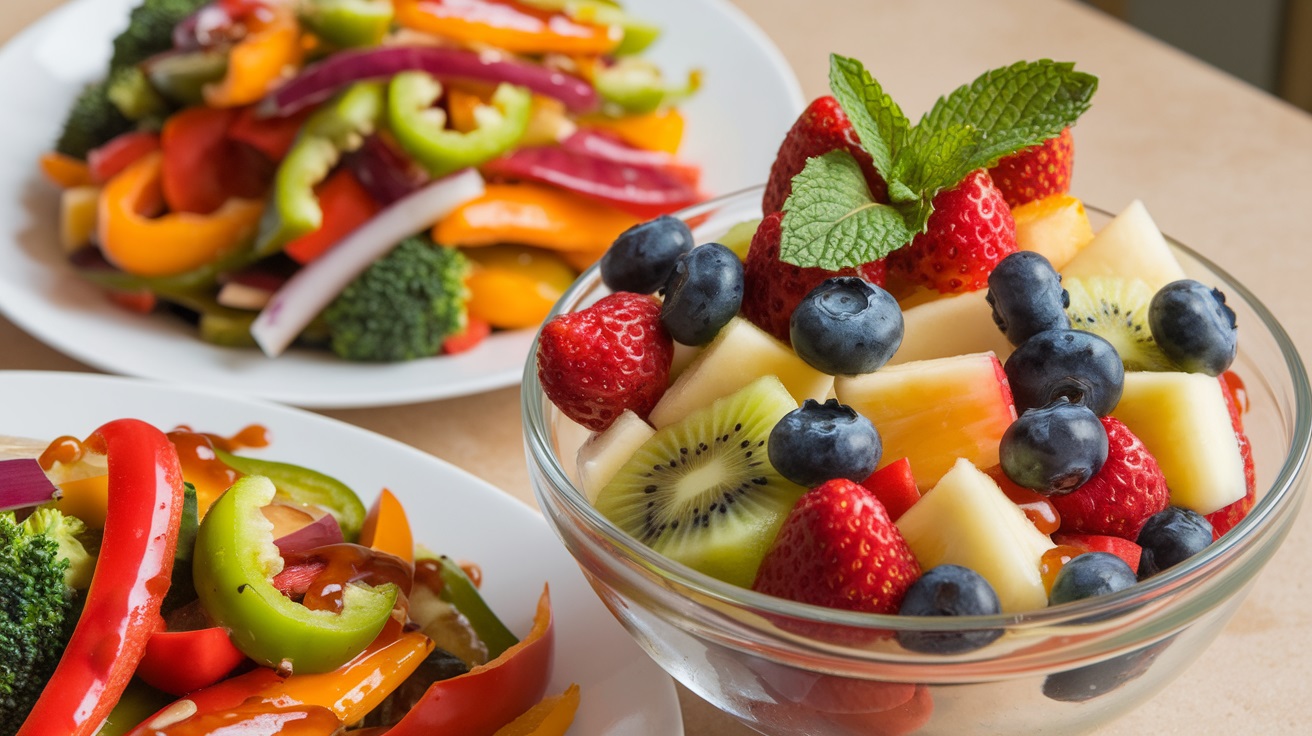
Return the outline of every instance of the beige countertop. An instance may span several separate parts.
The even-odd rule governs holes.
[[[1312,281],[1312,248],[1308,248],[1309,173],[1312,169],[1312,117],[1075,2],[1048,0],[941,0],[932,3],[909,0],[735,0],[777,44],[796,71],[808,99],[826,92],[827,54],[832,50],[862,59],[914,119],[943,93],[989,68],[1040,57],[1072,60],[1102,79],[1093,107],[1078,127],[1074,194],[1115,212],[1135,198],[1144,200],[1162,229],[1196,248],[1255,290],[1285,326],[1304,355],[1312,353],[1312,323],[1305,316],[1307,282]],[[1312,660],[1312,591],[1302,553],[1312,544],[1312,515],[1305,512],[1227,630],[1175,683],[1133,715],[1103,730],[1101,734],[1254,734],[1305,733],[1312,714],[1312,684],[1305,664]],[[513,388],[465,398],[398,407],[323,413],[399,439],[456,464],[532,504],[520,433],[519,392]],[[0,318],[0,369],[91,370],[57,353]],[[688,736],[729,736],[750,731],[681,689]],[[0,18],[1,43],[61,0],[9,2]]]

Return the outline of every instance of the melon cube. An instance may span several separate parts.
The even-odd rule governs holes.
[[[633,411],[625,409],[605,431],[593,435],[580,447],[576,458],[578,483],[589,501],[594,503],[599,492],[615,475],[618,470],[655,434],[655,430]]]
[[[880,434],[883,444],[882,466],[904,457],[909,460],[921,490],[934,486],[961,457],[981,468],[999,464],[999,443],[1004,432],[1017,417],[1006,377],[996,355],[986,352],[888,366],[871,374],[836,378],[834,388],[837,399],[868,417]]]
[[[1156,458],[1170,490],[1171,503],[1206,515],[1242,498],[1247,491],[1242,458],[1227,406],[1221,382],[1205,374],[1173,372],[1128,372],[1125,376],[1123,394],[1112,415],[1124,423]]]
[[[1079,199],[1068,194],[1055,194],[1016,207],[1012,212],[1016,225],[1016,240],[1019,249],[1037,252],[1046,257],[1055,269],[1060,270],[1086,245],[1093,239],[1094,234],[1083,204]]]
[[[1166,284],[1187,277],[1171,251],[1166,240],[1141,201],[1135,200],[1098,232],[1094,239],[1069,261],[1061,271],[1064,277],[1113,276],[1141,279],[1155,291]]]
[[[1054,546],[1050,538],[1037,529],[989,476],[964,459],[956,462],[937,484],[895,522],[924,571],[945,563],[969,567],[988,581],[999,598],[1002,612],[1009,613],[1038,609],[1047,606],[1047,595],[1040,569],[1043,554]]]
[[[1014,349],[993,321],[991,308],[985,300],[987,289],[969,292],[948,295],[903,308],[904,338],[889,364],[897,364],[976,353],[992,352],[1004,359]]]
[[[769,375],[776,376],[798,404],[807,399],[824,400],[833,386],[833,377],[812,368],[787,346],[742,317],[734,317],[679,375],[649,414],[648,419],[655,428],[659,429],[681,420],[696,410],[708,406],[717,399],[734,393],[761,377]]]

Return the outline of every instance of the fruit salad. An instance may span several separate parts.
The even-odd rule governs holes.
[[[138,419],[108,421],[84,439],[66,436],[0,460],[0,582],[5,592],[0,621],[6,661],[0,664],[0,733],[27,736],[198,736],[221,733],[304,736],[351,733],[427,734],[432,732],[561,735],[568,729],[579,702],[579,688],[547,694],[554,643],[550,601],[544,585],[531,627],[522,639],[506,627],[480,594],[480,568],[416,546],[404,508],[386,488],[368,509],[350,487],[317,471],[247,453],[270,444],[265,428],[253,424],[230,438],[179,427],[166,433]]]
[[[77,97],[53,149],[40,160],[45,175],[62,190],[59,234],[67,258],[80,277],[104,291],[110,302],[138,313],[171,313],[196,324],[201,339],[221,346],[256,347],[273,357],[295,344],[328,349],[345,360],[394,362],[471,350],[493,330],[536,327],[569,284],[627,227],[700,201],[699,170],[676,157],[684,126],[677,105],[700,86],[700,71],[672,81],[641,54],[661,31],[606,0],[141,0],[114,41],[106,76]]]
[[[1070,193],[1075,123],[1091,104],[1098,80],[1069,64],[1042,60],[992,70],[945,96],[913,126],[859,61],[833,56],[830,95],[813,101],[786,134],[763,192],[762,219],[735,227],[718,243],[697,244],[684,221],[664,216],[624,232],[599,263],[600,278],[611,293],[582,310],[553,318],[541,331],[535,363],[543,391],[563,418],[588,432],[575,458],[563,458],[584,495],[615,527],[676,562],[733,585],[816,606],[899,616],[970,616],[1024,613],[1125,590],[1196,555],[1242,520],[1255,502],[1254,463],[1242,419],[1246,403],[1242,380],[1229,369],[1237,354],[1237,320],[1219,290],[1188,277],[1142,203],[1134,202],[1095,232],[1082,202]],[[1043,692],[1052,699],[1078,703],[1110,691],[1146,668],[1154,650],[1130,661],[1050,676]],[[897,647],[929,655],[973,652],[993,645],[1002,630],[905,630],[895,635]]]

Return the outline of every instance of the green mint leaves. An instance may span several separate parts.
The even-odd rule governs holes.
[[[888,184],[889,204],[875,203],[855,158],[841,150],[811,159],[793,181],[792,192],[785,205],[780,259],[794,265],[836,270],[876,260],[905,245],[926,228],[935,194],[960,182],[970,171],[993,166],[999,159],[1057,135],[1087,110],[1098,83],[1096,77],[1074,70],[1073,64],[1049,61],[1023,62],[992,70],[937,101],[915,126],[858,60],[831,54],[830,87],[878,172]]]

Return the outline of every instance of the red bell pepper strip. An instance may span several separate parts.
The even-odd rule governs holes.
[[[107,455],[110,499],[100,554],[79,622],[53,675],[19,731],[19,736],[87,736],[96,733],[131,679],[151,634],[162,626],[160,606],[170,582],[183,503],[183,479],[176,451],[163,432],[138,419],[119,419],[100,426],[88,439],[86,445]]]
[[[308,108],[287,117],[259,117],[256,112],[257,106],[249,106],[240,109],[228,130],[228,136],[233,140],[249,146],[262,154],[271,162],[280,162],[290,150],[302,126],[314,109]]]
[[[415,706],[388,732],[386,736],[426,736],[430,734],[460,734],[464,736],[490,736],[539,702],[546,691],[554,652],[552,620],[548,590],[544,586],[530,632],[519,642],[488,663],[476,667],[463,675],[433,683]]]
[[[324,216],[319,228],[295,239],[287,244],[284,249],[288,256],[302,264],[308,263],[326,252],[357,228],[374,217],[383,208],[364,188],[349,169],[340,168],[315,190]]]
[[[220,681],[247,658],[233,645],[226,630],[217,626],[204,629],[185,631],[158,631],[150,636],[136,670],[136,676],[149,685],[169,694],[181,696]]]
[[[148,132],[129,132],[116,137],[88,153],[88,165],[93,181],[100,184],[107,182],[120,172],[139,159],[160,148],[160,139],[158,135]]]
[[[234,110],[196,107],[183,110],[171,116],[165,124],[161,136],[161,147],[163,151],[162,183],[164,199],[172,211],[208,214],[222,206],[230,196],[223,185],[226,132],[235,115]]]

